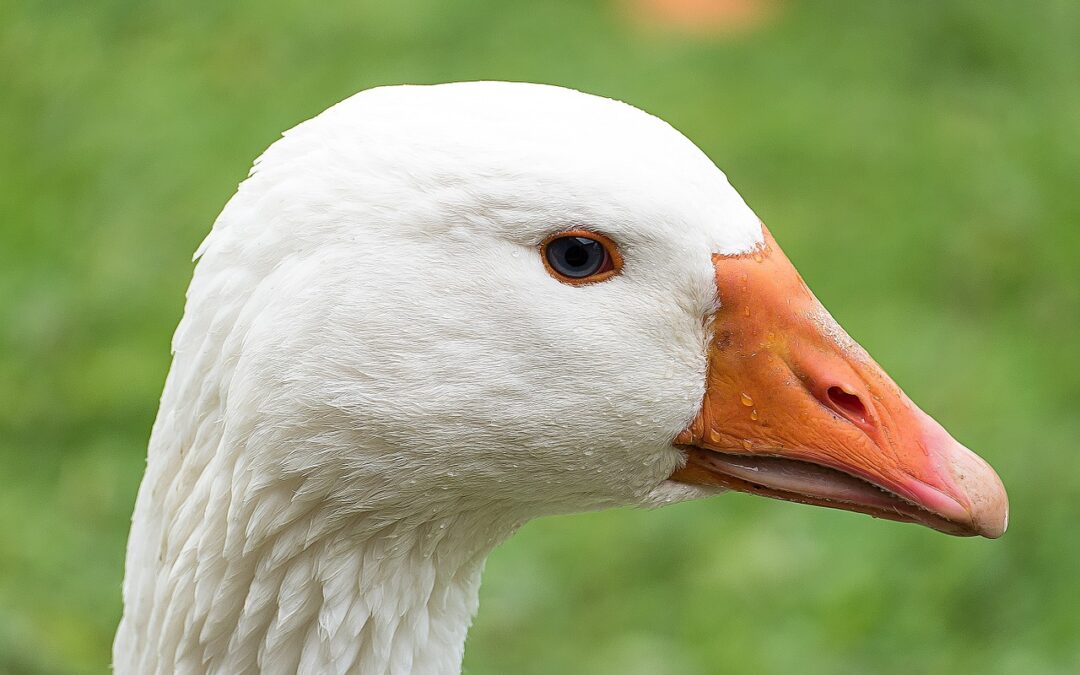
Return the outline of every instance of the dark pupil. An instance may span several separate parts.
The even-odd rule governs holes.
[[[586,265],[589,259],[589,253],[587,248],[588,244],[580,245],[571,245],[566,251],[564,257],[567,264],[573,267],[582,267]]]
[[[597,272],[603,264],[605,255],[603,246],[598,242],[588,238],[568,236],[556,239],[549,243],[547,249],[547,256],[549,264],[559,273],[572,278],[581,278],[589,276]]]

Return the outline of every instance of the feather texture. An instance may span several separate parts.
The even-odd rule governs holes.
[[[476,608],[480,574],[486,554],[528,519],[543,515],[623,505],[655,505],[702,495],[703,491],[665,481],[683,459],[670,440],[695,416],[704,392],[706,320],[717,304],[710,256],[748,251],[762,240],[759,222],[707,157],[666,123],[622,103],[544,85],[468,83],[425,87],[388,87],[360,93],[288,132],[259,159],[201,246],[148,454],[131,530],[124,587],[125,612],[113,647],[116,673],[451,673],[459,670],[466,631]],[[570,227],[592,227],[618,242],[626,263],[622,274],[602,284],[570,288],[547,275],[535,248],[547,235]]]

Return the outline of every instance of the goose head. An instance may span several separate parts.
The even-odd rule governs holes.
[[[232,308],[225,342],[232,340],[225,418],[245,467],[261,486],[298,480],[343,512],[362,510],[393,519],[488,509],[511,514],[517,523],[539,515],[630,505],[657,505],[734,490],[919,523],[952,534],[997,537],[1007,526],[1006,494],[994,471],[920,410],[822,308],[760,220],[701,150],[665,122],[623,103],[555,87],[504,83],[471,83],[420,87],[387,87],[360,93],[290,131],[266,152],[225,209],[204,245],[177,340],[178,359],[201,349],[193,336],[221,332],[222,307]]]

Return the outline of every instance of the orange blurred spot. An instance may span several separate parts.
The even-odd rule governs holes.
[[[640,22],[652,26],[702,34],[718,34],[744,31],[761,25],[775,14],[776,4],[771,0],[625,0],[632,17]]]

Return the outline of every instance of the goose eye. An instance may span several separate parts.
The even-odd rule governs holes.
[[[615,243],[603,235],[583,230],[575,230],[555,234],[544,241],[540,247],[545,266],[551,275],[562,282],[576,285],[602,281],[618,273],[621,267],[622,261]]]

